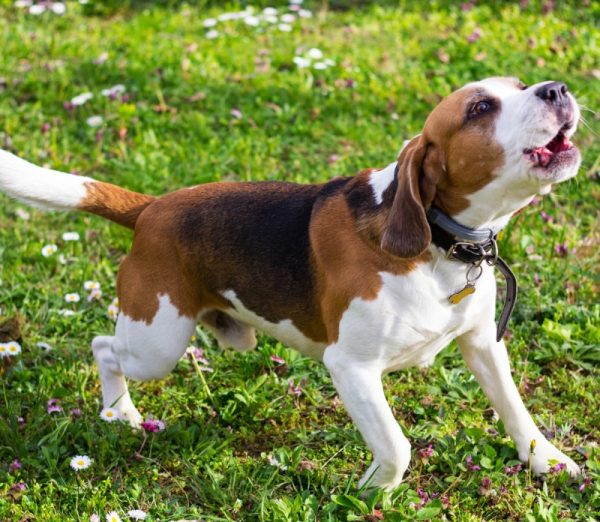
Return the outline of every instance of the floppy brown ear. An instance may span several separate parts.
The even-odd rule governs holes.
[[[431,242],[431,231],[426,216],[426,210],[431,203],[435,194],[435,187],[443,170],[443,162],[437,149],[431,145],[428,146],[423,136],[417,136],[410,141],[402,151],[398,160],[397,175],[397,188],[387,221],[385,230],[381,242],[381,248],[393,255],[403,258],[413,258],[422,254],[428,247]]]

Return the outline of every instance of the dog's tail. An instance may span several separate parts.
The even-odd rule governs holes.
[[[97,181],[88,177],[79,176],[39,167],[8,152],[0,150],[0,191],[27,204],[46,210],[77,210],[86,211],[103,217],[129,228],[134,229],[139,214],[156,198],[150,196],[130,191],[111,184]]]

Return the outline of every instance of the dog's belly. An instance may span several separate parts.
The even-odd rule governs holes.
[[[234,290],[227,290],[221,293],[226,299],[232,303],[235,309],[228,309],[226,313],[235,319],[251,326],[277,339],[283,343],[296,349],[303,354],[321,361],[326,344],[317,342],[307,337],[294,325],[290,319],[285,319],[275,323],[269,321],[265,319],[251,310],[247,309],[237,296]]]

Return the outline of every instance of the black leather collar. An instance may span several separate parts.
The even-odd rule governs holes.
[[[505,302],[497,326],[497,341],[500,341],[505,331],[516,302],[518,288],[516,278],[506,262],[498,255],[497,240],[497,235],[492,229],[485,229],[477,230],[464,227],[435,207],[431,207],[427,214],[431,230],[433,243],[444,250],[448,259],[454,260],[475,266],[479,266],[484,262],[491,266],[495,266],[504,276],[507,284]]]

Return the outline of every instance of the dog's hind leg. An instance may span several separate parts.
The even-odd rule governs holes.
[[[137,427],[141,424],[142,418],[133,403],[129,394],[125,378],[120,365],[118,355],[114,352],[113,347],[115,341],[115,337],[109,336],[97,336],[92,342],[92,349],[99,371],[102,386],[103,404],[104,408],[112,407],[118,411],[119,417],[129,422],[132,426]]]

